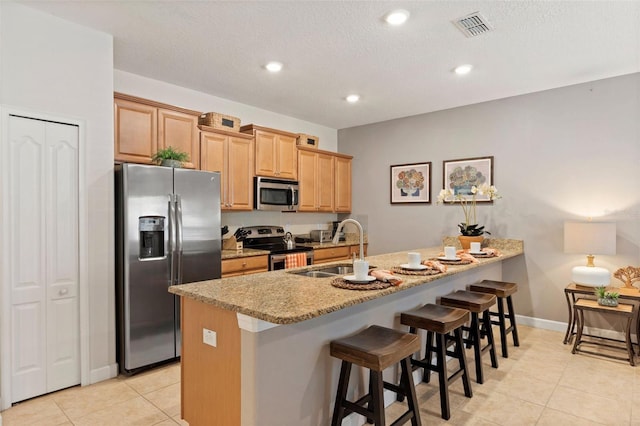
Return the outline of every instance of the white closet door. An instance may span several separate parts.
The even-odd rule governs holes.
[[[12,116],[9,121],[9,195],[11,232],[10,238],[11,290],[11,401],[15,402],[80,383],[78,276],[78,127]]]
[[[80,353],[78,280],[79,276],[78,254],[78,126],[46,123],[47,154],[46,203],[47,268],[46,273],[47,298],[47,393],[80,383]]]

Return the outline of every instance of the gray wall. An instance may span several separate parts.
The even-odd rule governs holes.
[[[640,207],[639,183],[640,141],[640,73],[604,80],[342,130],[338,134],[338,151],[354,156],[353,173],[353,213],[368,218],[369,253],[373,254],[439,245],[443,236],[459,234],[456,225],[464,219],[460,206],[434,204],[438,193],[443,186],[442,161],[446,160],[494,155],[494,181],[503,197],[492,205],[478,206],[478,222],[485,225],[494,237],[524,239],[526,253],[523,259],[506,269],[504,278],[518,281],[521,287],[516,299],[518,313],[547,320],[566,321],[566,308],[562,290],[570,281],[570,268],[584,263],[584,256],[563,254],[563,221],[591,218],[617,222],[617,256],[596,256],[596,264],[613,271],[622,266],[639,265],[640,228],[638,222]],[[390,165],[432,161],[432,204],[390,205]]]

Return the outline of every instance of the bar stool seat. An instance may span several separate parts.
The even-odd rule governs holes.
[[[438,373],[441,404],[441,417],[447,421],[450,417],[449,393],[448,388],[451,383],[460,378],[462,378],[465,396],[472,397],[472,392],[467,370],[467,365],[461,328],[470,319],[470,311],[434,304],[427,304],[422,307],[411,311],[401,313],[400,322],[410,327],[410,333],[416,333],[417,329],[427,330],[427,337],[425,347],[425,357],[420,360],[411,358],[412,370],[424,368],[423,382],[429,383],[431,370]],[[448,373],[446,357],[448,355],[458,360],[459,368],[450,377]],[[432,364],[432,354],[434,350],[436,354],[436,363]],[[453,351],[447,350],[450,345],[455,346]],[[436,341],[435,347],[433,343],[434,336]]]
[[[330,355],[342,360],[341,368],[332,421],[332,426],[339,426],[344,418],[353,411],[366,417],[369,423],[385,426],[383,391],[384,387],[408,398],[408,411],[395,421],[394,425],[400,425],[410,420],[413,426],[420,426],[421,422],[411,370],[410,359],[412,354],[420,349],[420,340],[416,335],[374,325],[354,335],[330,342]],[[351,368],[353,364],[369,369],[370,377],[368,394],[353,402],[346,399]],[[390,366],[400,363],[402,372],[399,385],[383,382],[382,371]]]
[[[489,308],[496,303],[496,296],[491,294],[461,290],[457,291],[441,297],[440,302],[441,305],[453,307],[467,310],[471,312],[471,321],[469,327],[462,326],[463,330],[468,332],[468,338],[464,340],[468,348],[473,347],[475,360],[476,372],[476,379],[477,383],[482,384],[484,379],[481,355],[489,350],[492,368],[498,368],[498,362],[496,354],[493,334],[490,322]],[[482,336],[486,336],[487,340],[486,346],[482,347]],[[480,321],[480,315],[482,315],[482,321]]]
[[[497,298],[497,306],[498,312],[490,312],[490,317],[497,317],[497,321],[492,319],[491,324],[499,326],[502,352],[502,357],[508,358],[507,334],[511,333],[514,345],[518,348],[519,344],[518,333],[515,318],[515,313],[511,296],[517,292],[518,287],[516,283],[490,280],[483,280],[482,282],[468,286],[469,290],[483,293],[494,294]],[[508,312],[505,315],[504,302],[506,299]],[[509,319],[509,327],[506,326],[506,319]]]

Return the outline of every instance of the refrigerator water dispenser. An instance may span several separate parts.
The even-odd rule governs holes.
[[[139,226],[139,232],[140,236],[139,241],[139,259],[160,258],[164,257],[164,227],[165,217],[161,216],[143,216],[138,218]]]

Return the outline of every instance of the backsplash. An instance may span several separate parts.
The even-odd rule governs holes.
[[[340,220],[351,217],[359,221],[362,225],[366,233],[368,226],[368,215],[351,215],[328,213],[287,213],[267,211],[259,211],[255,210],[250,212],[230,212],[221,214],[221,222],[222,226],[227,225],[229,229],[229,235],[233,235],[236,229],[240,227],[265,225],[282,226],[286,232],[290,232],[295,235],[304,234],[308,234],[310,230],[321,229],[332,229],[331,223],[336,220]],[[344,232],[354,233],[358,232],[357,228],[351,224],[346,224]]]

